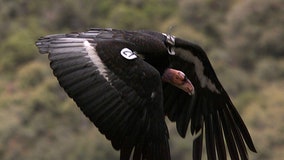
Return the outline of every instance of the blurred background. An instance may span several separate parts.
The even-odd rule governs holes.
[[[249,153],[252,160],[278,160],[284,157],[284,43],[284,0],[278,0],[122,0],[41,0],[0,0],[0,160],[7,160],[111,160],[118,160],[119,153],[111,147],[110,142],[105,139],[67,96],[59,86],[57,81],[52,74],[46,55],[39,55],[34,43],[38,37],[50,34],[77,31],[84,31],[92,27],[103,27],[123,29],[149,29],[172,34],[197,43],[205,49],[220,80],[229,94],[248,127],[259,154]],[[189,133],[185,141],[177,135],[175,129],[175,124],[169,124],[172,160],[186,160],[191,159],[192,138]]]

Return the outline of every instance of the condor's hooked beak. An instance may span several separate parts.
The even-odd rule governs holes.
[[[169,68],[165,70],[162,76],[162,80],[165,82],[167,82],[181,89],[190,95],[193,95],[194,93],[194,87],[191,82],[182,71],[177,70],[170,68]]]

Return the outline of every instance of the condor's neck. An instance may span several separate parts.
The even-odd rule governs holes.
[[[152,57],[147,58],[146,56],[144,60],[148,63],[150,64],[159,71],[160,75],[162,76],[165,70],[169,67],[169,63],[168,56],[166,55],[162,56]]]

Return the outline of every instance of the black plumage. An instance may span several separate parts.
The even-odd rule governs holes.
[[[227,159],[226,147],[232,159],[248,159],[247,146],[252,152],[256,151],[249,133],[245,125],[226,92],[220,83],[203,49],[197,45],[173,36],[151,31],[127,31],[111,29],[92,29],[86,32],[50,35],[41,38],[35,43],[41,53],[48,53],[51,67],[60,84],[71,98],[75,101],[82,111],[112,143],[114,148],[121,151],[120,160],[126,160],[130,159],[137,160],[145,159],[150,160],[171,160],[168,141],[169,133],[164,119],[166,114],[172,122],[176,122],[178,133],[185,138],[188,129],[194,134],[199,134],[193,143],[193,159],[201,159],[203,142],[205,137],[206,150],[208,159]],[[175,73],[182,77],[181,84],[185,83],[193,88],[186,88],[175,82],[169,83],[166,73]]]

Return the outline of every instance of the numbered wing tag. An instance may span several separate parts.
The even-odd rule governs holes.
[[[127,48],[123,48],[120,53],[121,53],[121,55],[125,58],[129,60],[133,60],[133,59],[137,58],[137,56],[134,52]]]

